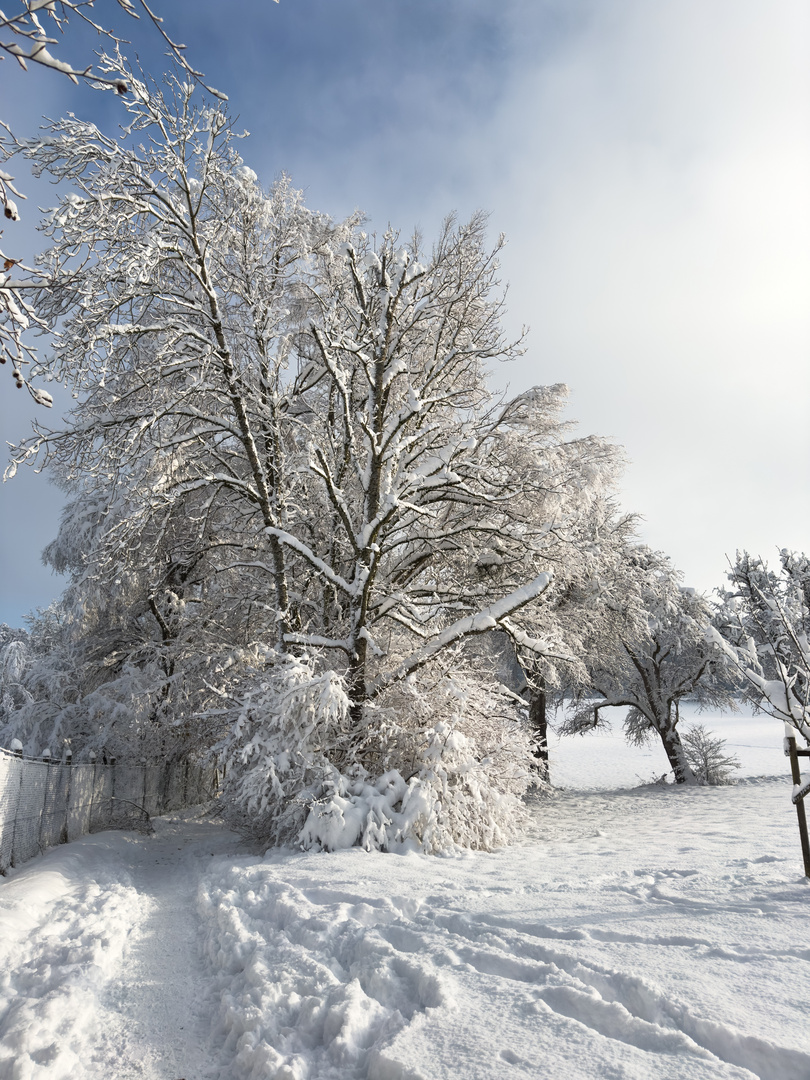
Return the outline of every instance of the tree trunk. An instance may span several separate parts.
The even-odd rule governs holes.
[[[355,644],[355,654],[349,665],[347,673],[347,689],[350,702],[349,713],[352,741],[360,741],[362,736],[364,717],[364,708],[367,698],[366,671],[366,661],[367,643],[365,639],[358,639]]]
[[[530,725],[536,737],[536,743],[534,752],[546,780],[549,776],[549,767],[547,735],[547,700],[545,680],[543,676],[537,676],[530,691],[529,704],[529,715]]]
[[[673,770],[676,783],[696,784],[696,778],[686,758],[685,752],[677,728],[677,721],[672,715],[672,709],[670,705],[666,718],[657,719],[656,726],[662,741],[669,762]]]

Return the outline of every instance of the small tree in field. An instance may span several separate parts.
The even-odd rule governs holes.
[[[577,687],[579,706],[560,728],[566,734],[588,731],[602,723],[601,710],[612,705],[628,708],[624,724],[627,740],[640,745],[655,736],[660,738],[677,783],[693,783],[697,780],[678,727],[680,719],[679,703],[687,697],[705,705],[728,706],[732,701],[726,682],[720,676],[725,666],[705,639],[711,613],[704,598],[679,584],[678,575],[667,558],[644,547],[627,548],[621,563],[615,567],[610,589],[602,595],[589,632],[584,635],[581,643],[587,678]]]

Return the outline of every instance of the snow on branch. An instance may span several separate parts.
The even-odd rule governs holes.
[[[549,586],[553,576],[551,572],[543,572],[533,580],[475,614],[458,620],[436,635],[430,642],[407,657],[391,672],[378,679],[373,686],[373,694],[376,695],[396,681],[402,680],[423,666],[449,646],[465,638],[490,631],[499,627],[505,618],[538,598]]]

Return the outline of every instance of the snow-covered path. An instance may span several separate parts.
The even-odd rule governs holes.
[[[232,852],[237,844],[234,835],[211,822],[157,821],[157,836],[130,849],[129,867],[133,885],[138,891],[139,918],[130,935],[125,964],[118,978],[110,980],[99,1000],[99,1017],[104,1033],[104,1051],[97,1062],[99,1075],[113,1075],[120,1080],[132,1078],[195,1077],[218,1076],[219,1066],[208,1046],[211,1026],[210,974],[203,961],[200,948],[200,925],[195,913],[195,898],[201,875],[213,855],[224,850]]]
[[[783,759],[761,753],[752,721],[740,738],[754,762],[772,761],[775,775],[748,775],[736,788],[567,791],[536,805],[525,843],[496,853],[435,858],[406,855],[272,853],[262,858],[240,852],[237,838],[210,820],[161,821],[156,838],[114,832],[90,837],[37,859],[0,886],[0,1080],[518,1080],[660,1080],[809,1080],[810,884],[802,877],[795,821]],[[599,741],[596,775],[621,745]]]
[[[216,822],[159,819],[155,836],[115,832],[99,834],[56,849],[20,869],[0,890],[0,1079],[97,1077],[150,1080],[220,1076],[220,1062],[208,1048],[212,1003],[210,973],[203,963],[195,898],[202,873],[216,853],[239,851],[239,839]]]

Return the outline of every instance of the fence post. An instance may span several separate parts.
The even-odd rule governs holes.
[[[88,833],[92,830],[94,804],[96,788],[97,764],[97,756],[95,751],[91,751],[89,755],[89,760],[93,767],[93,773],[92,784],[88,822]]]
[[[11,746],[14,753],[20,760],[20,778],[17,809],[12,826],[12,834],[10,860],[10,866],[15,867],[18,865],[15,857],[15,852],[17,829],[17,825],[20,815],[20,807],[22,800],[22,794],[24,778],[24,772],[25,764],[23,760],[23,748],[19,740],[13,740]]]
[[[47,797],[50,784],[50,774],[52,766],[52,757],[50,749],[46,748],[42,752],[41,756],[47,767],[43,792],[43,801],[40,813],[40,824],[38,842],[40,853],[44,852],[42,839],[43,828],[47,804]]]
[[[796,802],[796,806],[805,876],[810,878],[810,841],[808,837],[808,830],[805,809],[803,799],[799,798]],[[794,733],[786,738],[788,754],[790,760],[792,777],[794,788],[801,788],[801,775],[798,758],[799,754]]]
[[[65,814],[63,827],[61,832],[60,843],[67,843],[69,834],[68,828],[70,801],[72,782],[72,750],[68,748],[65,755],[65,762],[64,766],[67,770],[67,776],[65,792]]]
[[[109,818],[108,825],[112,825],[115,796],[115,773],[116,759],[114,756],[110,758],[111,778],[110,814]]]

